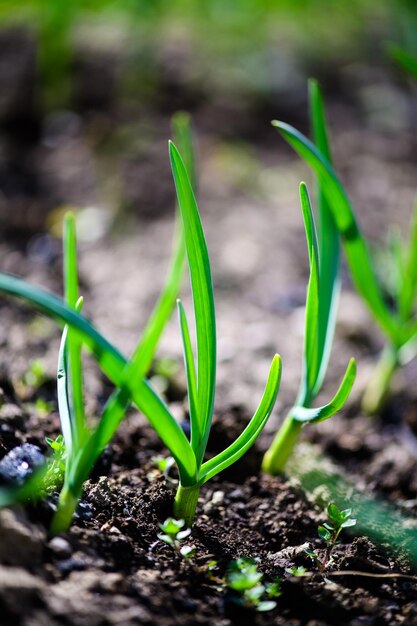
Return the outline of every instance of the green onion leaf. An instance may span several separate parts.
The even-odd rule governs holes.
[[[314,423],[326,420],[342,409],[351,391],[356,375],[356,361],[352,358],[349,363],[343,379],[339,388],[331,402],[323,406],[316,408],[307,408],[300,406],[296,406],[292,408],[291,413],[292,417],[297,421],[307,423]]]
[[[373,269],[368,250],[345,192],[331,165],[312,143],[301,133],[291,126],[282,122],[274,121],[272,123],[286,140],[303,159],[308,163],[323,182],[324,191],[340,234],[344,241],[346,254],[352,276],[357,289],[367,303],[377,321],[394,343],[398,344],[401,340],[402,332],[385,303]]]
[[[265,389],[260,403],[257,410],[248,425],[237,439],[226,449],[202,465],[200,475],[202,485],[215,475],[228,467],[240,458],[253,445],[266,423],[273,409],[277,396],[280,384],[282,367],[281,363],[281,359],[279,355],[275,355],[271,365]]]
[[[339,269],[340,261],[340,252],[339,233],[324,190],[326,184],[322,177],[318,176],[317,193],[319,213],[319,268],[320,266],[318,339],[319,345],[318,352],[320,361],[315,384],[313,390],[314,397],[319,391],[323,383],[330,356],[335,328],[340,289]],[[323,98],[317,81],[309,80],[309,91],[310,111],[314,142],[322,155],[331,163],[331,155],[326,124]]]
[[[198,415],[198,407],[197,384],[194,357],[192,349],[187,318],[182,302],[178,299],[178,309],[181,332],[183,344],[183,350],[187,381],[191,429],[191,445],[194,450],[198,447],[199,443],[202,439],[203,434],[200,430],[200,421]]]
[[[216,330],[213,291],[211,273],[207,248],[194,194],[185,166],[179,153],[174,144],[170,142],[169,147],[172,170],[177,193],[178,203],[183,221],[188,261],[189,265],[196,325],[197,347],[197,378],[198,414],[202,439],[195,451],[198,464],[202,462],[210,428],[214,404],[216,371]]]

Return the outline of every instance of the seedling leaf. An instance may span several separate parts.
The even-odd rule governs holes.
[[[347,196],[331,165],[313,144],[301,133],[291,126],[283,122],[273,121],[273,125],[294,149],[312,168],[322,181],[327,200],[340,234],[344,241],[346,254],[352,276],[358,290],[381,326],[394,343],[401,341],[401,333],[383,298],[370,258],[368,250]]]
[[[280,355],[275,355],[271,365],[268,378],[262,398],[257,410],[248,425],[238,438],[226,449],[202,465],[200,475],[202,485],[215,475],[228,467],[236,461],[253,445],[263,428],[271,413],[275,403],[279,388],[282,368]]]
[[[216,372],[216,330],[213,291],[211,273],[207,248],[194,194],[185,166],[179,153],[174,144],[170,142],[169,146],[171,163],[180,211],[182,216],[190,274],[195,315],[197,342],[197,373],[198,417],[201,423],[200,430],[203,434],[203,438],[196,452],[197,463],[201,463],[207,442],[213,410],[214,403]]]
[[[349,363],[343,379],[338,390],[332,400],[326,405],[316,408],[308,408],[300,406],[293,407],[291,414],[294,419],[300,422],[309,423],[314,423],[326,420],[342,409],[351,391],[356,375],[356,361],[352,358]]]

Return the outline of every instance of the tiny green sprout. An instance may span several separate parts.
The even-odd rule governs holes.
[[[66,462],[66,449],[63,436],[60,434],[54,439],[47,437],[44,439],[53,452],[52,457],[48,460],[47,469],[44,478],[44,486],[47,491],[53,488],[55,489],[60,486],[64,482]]]
[[[225,582],[226,586],[238,594],[238,603],[248,608],[252,608],[260,612],[270,611],[276,607],[276,602],[269,598],[278,598],[281,594],[281,579],[276,579],[270,583],[263,583],[263,575],[258,569],[258,560],[242,557],[231,562],[226,573]]]
[[[331,554],[341,532],[345,528],[356,526],[356,519],[352,518],[352,509],[348,509],[340,510],[334,502],[330,502],[327,508],[327,521],[322,525],[318,526],[317,532],[320,538],[326,543],[326,547],[324,555],[322,559],[312,550],[306,550],[306,553],[314,560],[318,561],[319,572],[323,573],[326,567],[330,565],[332,561]]]
[[[54,410],[55,406],[56,405],[52,402],[48,401],[43,398],[40,397],[35,400],[35,404],[34,404],[37,414],[43,417],[48,415],[49,414]]]
[[[315,144],[294,128],[286,123],[274,121],[273,125],[290,145],[311,168],[315,173],[319,182],[320,193],[323,197],[342,240],[348,265],[357,291],[368,307],[386,338],[386,343],[379,362],[365,392],[362,403],[363,409],[370,414],[380,413],[388,397],[392,379],[399,366],[412,359],[417,353],[417,318],[415,312],[417,301],[417,205],[413,212],[408,241],[394,246],[392,250],[392,264],[397,278],[391,301],[386,297],[384,286],[377,277],[369,251],[369,246],[360,229],[356,216],[343,186],[336,174],[324,145],[316,140]],[[316,83],[314,83],[316,92],[320,94]]]
[[[303,566],[292,566],[294,567],[286,568],[285,572],[295,577],[302,577],[307,571],[307,569]]]
[[[191,533],[191,529],[184,526],[186,521],[182,519],[178,520],[173,518],[169,518],[164,521],[166,522],[159,524],[159,528],[162,530],[162,534],[158,534],[158,539],[171,546],[176,553],[187,559],[193,558],[196,554],[196,550],[194,546],[186,545],[182,545],[183,540],[187,538]]]
[[[171,468],[175,465],[175,459],[170,456],[165,457],[163,456],[152,456],[151,458],[152,462],[156,465],[157,469],[162,473],[165,478],[168,478],[169,472]]]
[[[46,374],[45,367],[42,361],[37,359],[32,361],[28,370],[23,378],[24,383],[28,386],[35,388],[39,387],[45,382],[46,378]]]
[[[31,395],[31,392],[40,388],[46,380],[47,378],[45,367],[42,361],[38,359],[31,361],[27,370],[16,384],[16,388],[18,393],[22,398],[26,398]]]

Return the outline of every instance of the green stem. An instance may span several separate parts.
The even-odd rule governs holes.
[[[174,516],[178,519],[184,519],[187,527],[191,527],[194,519],[197,504],[200,491],[200,485],[195,485],[188,487],[183,487],[180,483],[175,497],[174,506]]]
[[[386,346],[381,355],[380,359],[366,388],[362,400],[362,408],[364,412],[370,415],[375,415],[379,413],[384,406],[390,391],[390,384],[398,366],[398,350],[392,346]]]
[[[52,521],[50,530],[52,534],[58,534],[67,530],[70,525],[78,504],[79,496],[74,496],[65,484],[59,498],[57,509]]]
[[[288,459],[289,459],[298,440],[303,424],[293,418],[290,410],[282,425],[278,431],[270,447],[264,456],[262,464],[263,471],[272,475],[276,475],[283,472]]]

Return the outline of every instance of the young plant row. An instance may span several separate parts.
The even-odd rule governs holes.
[[[211,459],[204,460],[213,415],[216,383],[216,330],[215,307],[209,255],[196,199],[195,168],[188,117],[179,114],[174,120],[174,133],[179,149],[170,141],[169,153],[177,198],[178,237],[167,280],[153,312],[131,357],[127,359],[94,326],[82,313],[83,300],[79,295],[75,220],[71,214],[66,217],[64,225],[64,270],[65,300],[14,277],[0,273],[0,292],[22,298],[57,321],[64,328],[58,360],[58,403],[65,449],[64,480],[52,526],[52,532],[61,532],[69,526],[85,482],[98,458],[113,436],[132,402],[146,417],[176,462],[179,480],[173,508],[173,515],[191,526],[202,485],[235,462],[255,443],[273,410],[281,379],[281,358],[275,354],[258,408],[246,428],[231,445]],[[262,468],[273,475],[283,471],[304,426],[330,418],[343,407],[350,393],[356,374],[356,364],[351,358],[339,388],[330,402],[315,409],[312,405],[323,384],[332,347],[340,288],[339,271],[341,238],[356,287],[386,333],[388,345],[377,373],[378,386],[373,385],[364,399],[371,410],[378,408],[386,394],[390,377],[403,356],[417,349],[417,323],[412,314],[417,288],[417,218],[407,251],[397,247],[394,258],[399,274],[397,312],[393,313],[386,301],[371,264],[366,243],[346,194],[332,167],[322,96],[316,82],[310,83],[310,106],[313,134],[313,143],[289,125],[279,122],[272,123],[317,173],[318,234],[306,184],[300,184],[300,200],[306,235],[310,268],[306,302],[303,366],[298,396],[264,457]],[[190,425],[189,439],[162,398],[146,378],[162,333],[176,303],[177,307],[186,374]],[[85,416],[82,365],[82,349],[88,349],[115,388],[95,426],[91,426]],[[48,466],[23,487],[0,491],[0,505],[43,494],[48,472]],[[196,346],[193,350],[187,314],[179,298],[185,256],[187,260],[193,300]]]

